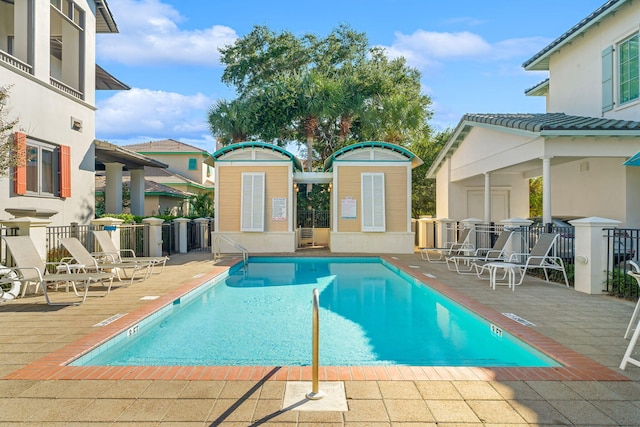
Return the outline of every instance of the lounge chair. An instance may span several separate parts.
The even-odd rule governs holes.
[[[638,319],[640,315],[640,298],[635,307],[634,311],[630,320],[624,336],[625,340],[630,337],[635,325],[638,324]],[[640,266],[633,261],[626,261],[631,266],[631,270],[627,271],[627,274],[636,279],[638,286],[640,286]]]
[[[148,261],[132,262],[112,262],[111,259],[95,258],[83,245],[76,237],[59,238],[60,243],[64,246],[71,256],[71,260],[80,265],[89,272],[104,272],[113,271],[121,282],[124,278],[119,275],[121,270],[125,278],[130,279],[129,284],[132,284],[135,277],[138,272],[143,272],[145,280],[149,276],[152,263]],[[128,277],[127,270],[131,270],[130,277]]]
[[[132,249],[122,249],[118,250],[110,237],[108,232],[104,230],[94,230],[93,233],[102,252],[93,253],[94,256],[103,256],[101,255],[112,257],[113,262],[125,263],[130,262],[138,263],[143,262],[148,262],[152,263],[151,269],[155,268],[155,266],[161,266],[160,274],[164,270],[164,266],[169,259],[167,256],[155,257],[137,257]],[[130,254],[129,255],[122,257],[122,253]]]
[[[461,274],[475,274],[473,262],[476,261],[493,261],[504,260],[508,257],[508,253],[504,251],[513,234],[513,230],[503,230],[500,234],[491,248],[477,248],[473,255],[461,255],[445,256],[448,268],[453,271],[454,269]],[[461,264],[467,267],[465,269],[461,269]]]
[[[471,228],[463,228],[459,233],[457,240],[454,242],[446,242],[442,247],[436,248],[437,247],[429,248],[420,248],[421,258],[430,262],[445,262],[446,256],[461,255],[474,251],[473,245],[469,243],[470,234]],[[437,258],[431,256],[429,252],[434,252],[438,254]]]
[[[549,233],[541,233],[538,238],[535,244],[529,253],[512,253],[507,260],[501,263],[500,261],[474,261],[473,263],[479,276],[485,271],[489,271],[491,277],[491,270],[503,269],[505,273],[512,272],[517,269],[520,274],[520,278],[518,282],[508,283],[514,288],[522,283],[526,275],[527,271],[534,269],[543,269],[546,281],[549,282],[548,270],[561,271],[563,275],[566,286],[569,287],[568,280],[562,258],[555,256],[553,251],[559,238],[559,234]],[[495,281],[495,274],[493,274],[494,279]]]
[[[86,300],[91,282],[109,282],[105,296],[110,292],[114,275],[113,273],[99,272],[86,273],[80,269],[72,270],[72,267],[64,263],[45,263],[41,258],[33,242],[29,236],[3,236],[6,245],[17,267],[5,268],[17,274],[18,279],[25,288],[28,283],[34,283],[41,288],[48,305],[78,305]],[[50,300],[47,290],[48,285],[63,283],[72,284],[75,295],[82,298],[80,302],[60,303],[55,303]],[[54,265],[59,273],[48,273],[46,265]],[[77,285],[84,285],[84,292],[81,296],[77,290]]]

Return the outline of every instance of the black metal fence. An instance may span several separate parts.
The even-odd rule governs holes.
[[[634,277],[627,274],[630,271],[637,271],[636,266],[639,265],[638,260],[638,251],[640,239],[640,230],[636,229],[629,229],[611,228],[604,230],[606,239],[606,262],[607,270],[605,288],[609,294],[624,298],[637,300],[640,294],[640,288],[638,282]]]
[[[211,234],[214,230],[214,220],[211,218],[206,221],[194,220],[187,223],[187,252],[198,251],[207,251],[211,250]]]

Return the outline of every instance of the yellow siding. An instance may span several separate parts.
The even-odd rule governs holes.
[[[289,168],[285,166],[258,166],[248,167],[219,166],[219,182],[216,183],[219,203],[216,214],[219,220],[219,232],[240,232],[241,196],[242,172],[265,172],[265,232],[275,232],[288,231],[288,224],[292,219],[287,217],[287,221],[272,221],[272,198],[288,198],[289,186]],[[287,209],[292,201],[287,200]]]
[[[338,203],[336,215],[338,215],[338,232],[360,232],[362,222],[361,211],[362,207],[361,194],[361,173],[384,173],[385,191],[385,219],[387,232],[405,232],[407,228],[407,205],[407,179],[408,167],[404,166],[373,167],[357,166],[338,166],[338,180],[337,197]],[[341,200],[349,196],[357,201],[357,219],[341,219]]]

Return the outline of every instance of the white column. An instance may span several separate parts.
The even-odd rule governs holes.
[[[491,176],[490,172],[485,172],[484,176],[485,176],[484,200],[484,222],[488,224],[491,222]]]
[[[455,221],[453,219],[445,218],[436,219],[437,237],[436,235],[435,247],[443,247],[446,243],[451,241],[455,241],[455,232],[450,235],[450,230],[452,225]]]
[[[131,214],[139,216],[144,216],[144,200],[145,188],[144,169],[130,170],[130,192]]]
[[[163,220],[159,218],[154,218],[152,217],[143,219],[142,222],[149,225],[148,256],[155,257],[162,256],[162,246],[163,242],[162,237],[162,226]]]
[[[115,162],[113,163],[105,163],[106,174],[105,197],[105,209],[107,214],[117,214],[122,213],[122,173],[124,164]]]
[[[0,221],[0,224],[9,227],[18,229],[17,234],[19,236],[29,236],[33,242],[42,260],[46,262],[47,258],[47,231],[46,227],[51,224],[51,220],[31,217],[21,217],[3,221]]]
[[[575,290],[589,294],[602,294],[603,290],[603,284],[606,280],[606,276],[607,238],[603,232],[603,228],[612,228],[619,225],[620,221],[609,219],[593,217],[569,221],[570,224],[575,227],[575,271],[574,276]]]
[[[98,226],[101,226],[103,230],[107,231],[116,249],[120,251],[121,247],[120,230],[119,228],[124,221],[122,219],[109,217],[103,217],[97,219],[91,220],[91,224]],[[103,251],[104,247],[99,250]]]
[[[552,219],[551,194],[551,156],[546,156],[542,158],[543,182],[543,223],[547,224],[551,223]]]

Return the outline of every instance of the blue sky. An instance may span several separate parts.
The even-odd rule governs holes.
[[[524,72],[521,64],[604,3],[606,0],[468,0],[446,1],[411,0],[327,0],[320,2],[246,0],[223,1],[167,0],[108,0],[121,33],[97,35],[97,62],[120,80],[132,87],[130,91],[97,91],[96,138],[122,145],[168,138],[176,139],[215,152],[215,140],[208,130],[206,119],[208,108],[219,98],[235,98],[233,90],[222,83],[218,49],[251,31],[254,25],[265,25],[277,32],[287,30],[299,35],[311,32],[323,37],[340,24],[348,24],[355,30],[366,33],[371,45],[386,47],[390,56],[404,56],[410,65],[421,70],[423,91],[432,98],[434,115],[431,124],[436,130],[455,126],[465,113],[526,112],[544,112],[544,97],[524,97],[524,91],[548,77],[545,72]]]

